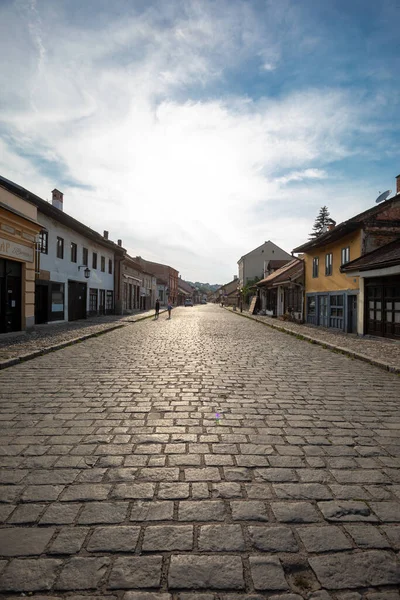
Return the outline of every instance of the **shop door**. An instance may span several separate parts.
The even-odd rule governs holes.
[[[366,304],[365,309],[366,329],[365,327],[366,334],[376,336],[384,336],[384,331],[382,319],[383,286],[379,279],[366,281],[365,290],[365,298]]]
[[[325,295],[323,296],[319,296],[318,299],[318,317],[319,315],[318,325],[324,327],[328,327],[328,297],[329,296]]]
[[[68,281],[68,320],[71,321],[86,318],[86,307],[87,287],[85,283],[78,282],[74,281]]]
[[[399,277],[390,279],[384,284],[384,332],[385,336],[396,339],[400,339],[400,275]]]
[[[348,298],[348,333],[357,333],[357,295],[349,295]]]
[[[21,330],[21,313],[22,309],[21,292],[21,264],[14,261],[9,261],[4,259],[0,259],[0,333],[12,332]]]
[[[49,289],[47,284],[37,284],[35,288],[35,323],[39,324],[48,323],[48,301]]]

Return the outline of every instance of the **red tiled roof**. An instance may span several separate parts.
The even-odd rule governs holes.
[[[297,258],[295,258],[289,262],[279,269],[272,273],[267,277],[256,284],[258,286],[266,286],[266,287],[282,283],[286,281],[295,279],[303,273],[304,269],[304,262]]]

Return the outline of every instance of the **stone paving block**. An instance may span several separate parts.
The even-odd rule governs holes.
[[[390,481],[389,477],[381,470],[366,469],[350,470],[338,470],[332,469],[331,472],[333,476],[337,481],[339,483],[346,483],[355,484],[360,483],[362,484],[389,483]]]
[[[356,521],[377,522],[378,520],[369,507],[365,502],[351,501],[339,501],[341,502],[332,501],[330,502],[318,502],[318,507],[326,520],[343,522]]]
[[[40,555],[44,553],[45,549],[55,532],[55,528],[4,528],[0,529],[0,554],[4,557]]]
[[[173,501],[154,501],[150,502],[142,501],[133,502],[130,515],[130,521],[169,521],[173,519]]]
[[[255,481],[264,481],[262,480],[273,482],[296,482],[299,478],[293,469],[279,468],[269,467],[271,468],[259,469],[254,469],[254,477]]]
[[[287,499],[316,500],[329,500],[333,498],[332,494],[327,486],[319,483],[300,483],[296,484],[290,483],[274,484],[272,486],[278,498]]]
[[[79,552],[89,531],[89,528],[81,527],[65,527],[59,532],[55,540],[47,551],[48,554],[74,554]]]
[[[345,525],[344,528],[351,536],[359,548],[389,548],[390,544],[379,531],[377,527],[372,525]]]
[[[49,469],[38,469],[26,476],[25,482],[26,484],[39,485],[41,484],[46,485],[69,484],[73,483],[79,474],[79,470],[73,469],[59,469],[55,470]]]
[[[147,527],[144,534],[144,538],[142,546],[142,551],[154,551],[158,552],[163,551],[175,551],[173,550],[186,551],[191,550],[193,546],[193,525],[164,525],[162,526],[151,526]]]
[[[281,522],[296,523],[310,523],[319,521],[320,517],[312,504],[307,502],[271,502],[271,508],[277,520]]]
[[[137,556],[133,557],[122,557],[115,560],[109,579],[108,587],[111,589],[127,589],[156,588],[160,586],[161,576],[162,560],[161,556]]]
[[[225,518],[225,506],[223,500],[207,500],[203,501],[183,501],[179,502],[178,513],[178,521],[223,521]]]
[[[43,590],[50,590],[55,580],[59,568],[62,564],[62,560],[50,559],[14,559],[9,563],[0,576],[0,591],[23,592],[31,592]]]
[[[245,487],[248,498],[253,499],[268,500],[274,498],[274,493],[273,493],[271,484],[245,484]]]
[[[265,552],[298,552],[298,546],[291,529],[285,527],[273,526],[249,526],[248,529],[251,543],[255,549]]]
[[[396,585],[400,584],[400,563],[390,552],[378,550],[368,550],[361,553],[352,552],[352,553],[329,554],[309,558],[310,565],[322,586],[330,590],[338,590],[342,589],[373,586]]]
[[[400,502],[384,502],[369,502],[369,505],[374,512],[379,518],[383,522],[400,522]]]
[[[63,568],[57,581],[55,587],[56,590],[75,590],[98,589],[102,580],[106,573],[111,560],[106,557],[97,558],[73,557]]]
[[[178,555],[171,556],[171,561],[168,578],[169,589],[243,589],[245,586],[243,576],[243,565],[240,557],[218,555],[214,556]]]
[[[14,505],[6,505],[8,504],[1,505],[0,503],[0,523],[2,523],[6,522],[9,517],[13,512],[16,508],[16,506]]]
[[[108,482],[119,482],[134,481],[138,472],[138,468],[124,467],[119,468],[110,468],[106,473],[104,480]]]
[[[15,484],[20,483],[29,472],[28,470],[18,469],[0,469],[0,484]]]
[[[170,594],[166,593],[142,592],[128,592],[130,591],[124,593],[123,600],[172,600],[172,596]]]
[[[249,520],[262,521],[267,521],[269,520],[265,503],[261,501],[249,500],[244,500],[240,501],[233,501],[230,503],[232,514],[233,520],[238,521],[245,521]]]
[[[192,494],[192,498],[197,500],[201,499],[205,499],[209,498],[210,494],[208,486],[208,484],[204,482],[205,483],[192,483],[191,486]]]
[[[131,483],[127,484],[117,484],[110,494],[111,497],[118,499],[152,499],[155,493],[155,489],[156,485],[153,483]]]
[[[205,526],[201,526],[198,541],[198,547],[200,551],[218,552],[225,551],[245,551],[245,543],[242,530],[240,525],[207,525]]]
[[[60,498],[61,502],[81,500],[79,501],[102,500],[106,500],[112,487],[111,485],[97,484],[75,484],[67,487]]]
[[[212,484],[212,489],[211,494],[213,498],[241,498],[243,495],[240,484],[232,482],[219,482],[221,483]]]
[[[155,468],[141,468],[137,476],[137,480],[156,481],[179,481],[179,468]]]
[[[128,502],[91,502],[84,505],[81,513],[78,519],[78,524],[114,524],[121,523],[126,517],[128,509]]]
[[[301,528],[300,527],[296,530],[308,552],[323,552],[343,550],[348,550],[352,549],[352,545],[340,528],[335,526],[321,525],[323,526],[312,526]]]
[[[16,502],[21,494],[22,490],[24,489],[23,486],[11,485],[0,485],[0,503],[12,503]]]
[[[159,487],[158,496],[161,499],[171,499],[169,500],[178,499],[185,499],[189,497],[189,483],[181,483],[176,482],[172,483],[160,483]]]
[[[185,481],[192,482],[217,481],[221,479],[218,468],[214,467],[208,467],[204,468],[188,468],[184,469],[184,473]]]
[[[26,504],[22,505],[19,505],[8,520],[8,524],[33,524],[37,522],[39,518],[46,508],[46,505],[42,504],[41,505],[35,504]]]
[[[87,545],[87,550],[90,552],[134,552],[139,538],[140,528],[132,526],[111,526],[107,527],[101,527],[95,528]]]
[[[39,522],[42,525],[59,525],[70,524],[74,522],[82,506],[81,504],[72,504],[52,503],[46,510],[41,518]]]
[[[330,483],[329,486],[332,492],[333,496],[336,500],[351,500],[355,499],[362,500],[367,500],[371,498],[371,494],[364,487],[352,485],[348,485],[334,484]]]
[[[386,534],[392,547],[397,550],[400,550],[400,526],[392,525],[388,526],[381,526],[380,529],[382,532]]]
[[[249,560],[250,564],[251,574],[255,590],[262,590],[271,591],[280,590],[288,590],[289,586],[286,580],[282,566],[278,558],[274,557],[250,556]]]

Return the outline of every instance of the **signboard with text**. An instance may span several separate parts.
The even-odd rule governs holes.
[[[34,251],[32,247],[28,247],[24,245],[13,242],[4,238],[0,237],[0,256],[6,257],[11,259],[22,260],[26,262],[33,262],[34,258]]]

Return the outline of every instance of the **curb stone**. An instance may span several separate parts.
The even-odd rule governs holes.
[[[322,347],[331,351],[345,355],[353,359],[356,359],[365,362],[392,373],[400,375],[400,367],[388,364],[382,361],[372,358],[367,355],[339,346],[333,344],[310,336],[309,335],[296,332],[279,325],[275,325],[261,320],[256,317],[225,308],[227,310],[233,314],[258,322],[265,326],[293,336],[299,339]]]

